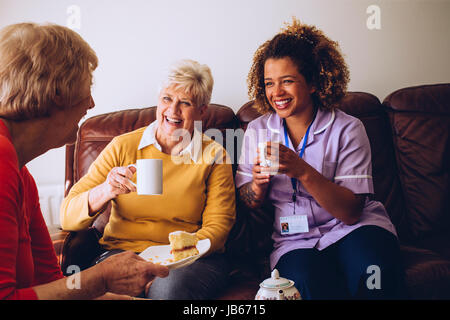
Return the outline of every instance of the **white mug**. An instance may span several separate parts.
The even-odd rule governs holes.
[[[136,184],[132,183],[136,187],[138,195],[161,195],[163,191],[163,163],[162,159],[138,159],[135,164],[131,164],[127,167],[134,167],[136,170]]]

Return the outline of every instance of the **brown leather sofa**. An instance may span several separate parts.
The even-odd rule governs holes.
[[[374,198],[384,204],[398,232],[401,245],[401,252],[405,273],[406,299],[450,299],[450,196],[449,192],[450,140],[450,84],[435,84],[400,89],[387,96],[382,103],[373,95],[363,92],[349,92],[338,107],[363,121],[371,144],[375,193]],[[230,276],[230,284],[226,291],[218,293],[218,299],[232,299],[241,300],[254,299],[261,281],[270,276],[268,258],[271,248],[272,207],[267,206],[257,210],[250,210],[238,202],[236,223],[231,232],[227,244],[227,253],[234,266]],[[155,120],[155,107],[126,110],[96,116],[86,120],[80,128],[76,143],[66,148],[66,193],[87,171],[89,166],[99,153],[114,136],[145,126]],[[89,231],[68,233],[64,231],[51,235],[60,254],[63,273],[69,264],[80,264],[80,260],[95,255],[95,244],[108,218],[108,211],[97,219]],[[226,139],[235,139],[234,146],[240,146],[235,135],[225,134],[227,129],[245,129],[249,121],[259,116],[249,101],[236,114],[228,107],[212,103],[204,119],[203,129],[218,128]],[[236,163],[239,149],[229,150]]]

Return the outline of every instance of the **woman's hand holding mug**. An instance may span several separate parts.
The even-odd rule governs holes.
[[[114,167],[108,174],[105,183],[104,182],[105,193],[109,195],[111,199],[112,199],[122,194],[126,194],[132,192],[136,192],[136,187],[131,180],[133,175],[136,171],[136,168],[129,166],[124,167]]]
[[[92,216],[105,209],[109,201],[120,195],[135,192],[139,195],[161,195],[163,191],[163,185],[162,181],[163,177],[162,164],[162,159],[138,159],[136,164],[131,164],[127,166],[119,167],[115,167],[111,169],[106,178],[105,182],[90,190],[88,202],[89,204],[89,215]],[[136,172],[136,184],[131,180]]]

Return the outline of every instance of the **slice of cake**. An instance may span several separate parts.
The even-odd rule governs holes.
[[[184,231],[176,231],[169,234],[169,238],[171,249],[171,253],[174,257],[174,261],[176,261],[192,256],[199,254],[199,250],[195,247],[198,241],[197,236],[193,233],[188,233]]]

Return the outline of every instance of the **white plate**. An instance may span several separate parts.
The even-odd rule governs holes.
[[[170,269],[175,269],[186,266],[191,264],[206,253],[209,249],[211,245],[210,239],[205,239],[203,240],[199,240],[197,244],[197,248],[200,254],[193,256],[189,257],[173,262],[173,257],[170,253],[171,249],[170,245],[152,246],[149,247],[138,255],[148,261],[166,266]]]

